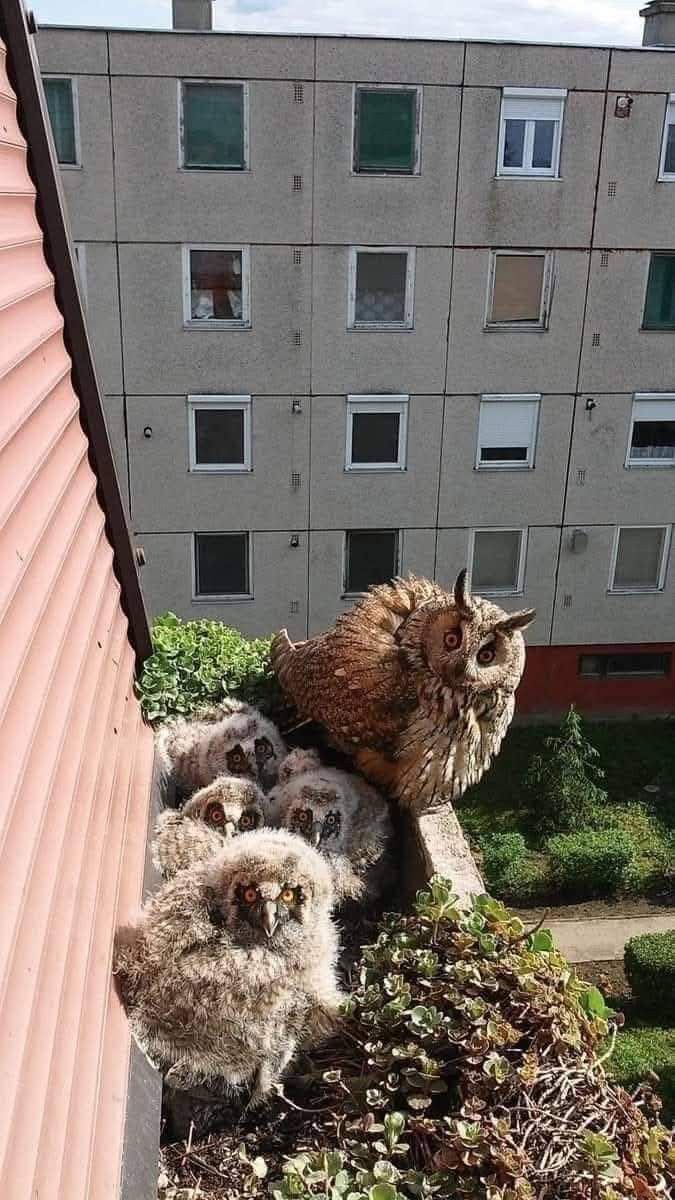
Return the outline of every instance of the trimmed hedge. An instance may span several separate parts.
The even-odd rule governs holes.
[[[580,899],[613,894],[622,886],[635,860],[635,846],[630,836],[623,831],[614,829],[607,832],[583,830],[577,833],[560,834],[548,839],[545,847],[550,859],[552,878],[566,894]]]
[[[551,880],[548,864],[541,856],[530,853],[523,837],[519,832],[485,835],[479,842],[483,856],[483,873],[489,887],[494,890],[503,898],[512,903],[527,904],[537,903],[551,893]]]
[[[637,1004],[644,1011],[675,1019],[675,929],[669,931],[644,934],[630,939],[626,944],[624,952],[625,971]]]
[[[608,1073],[629,1091],[648,1078],[649,1072],[653,1072],[660,1078],[655,1090],[663,1101],[663,1119],[665,1123],[675,1120],[675,1029],[647,1026],[639,1026],[619,1030],[613,1053],[608,1062]]]

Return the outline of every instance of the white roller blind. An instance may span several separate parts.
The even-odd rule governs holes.
[[[480,407],[479,426],[479,442],[481,446],[496,447],[531,446],[538,404],[538,397],[526,400],[516,401],[494,400],[483,400]]]
[[[505,95],[503,102],[503,115],[505,119],[536,120],[560,120],[563,101],[561,97],[510,97]]]
[[[633,417],[635,421],[657,421],[662,422],[675,421],[675,398],[659,400],[653,399],[635,400],[633,407]]]

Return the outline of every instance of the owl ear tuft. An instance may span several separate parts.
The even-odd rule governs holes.
[[[524,609],[508,615],[503,619],[499,621],[495,624],[495,631],[506,634],[517,630],[521,630],[529,626],[536,616],[536,609]]]
[[[465,567],[458,575],[454,587],[454,598],[455,604],[461,615],[465,617],[469,617],[473,615],[473,606],[472,599],[469,587],[467,583],[467,570]]]

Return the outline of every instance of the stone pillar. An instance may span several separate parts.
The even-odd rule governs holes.
[[[640,14],[644,19],[643,45],[651,47],[675,47],[675,0],[651,0],[644,9],[640,10]]]
[[[176,30],[199,31],[210,31],[212,27],[212,0],[172,0],[172,28]]]

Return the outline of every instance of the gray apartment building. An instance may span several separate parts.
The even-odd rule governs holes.
[[[635,49],[480,42],[235,34],[208,31],[210,5],[203,0],[174,4],[175,24],[193,27],[162,32],[44,27],[37,43],[114,453],[135,537],[146,558],[141,577],[150,611],[220,619],[255,635],[286,625],[294,639],[323,629],[371,583],[413,570],[447,584],[468,563],[474,589],[511,607],[535,606],[520,711],[553,711],[574,700],[589,711],[669,711],[675,707],[672,665],[675,630],[675,10],[672,0],[653,0],[645,12],[645,47]]]

